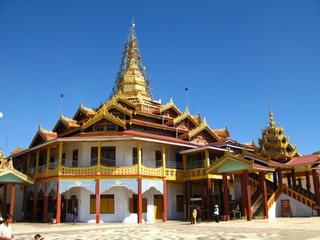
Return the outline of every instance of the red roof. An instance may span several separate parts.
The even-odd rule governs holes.
[[[253,166],[253,168],[267,169],[274,170],[274,168],[265,166],[257,163],[255,161],[252,166]]]
[[[290,165],[288,166],[294,165],[307,164],[311,164],[315,162],[320,161],[319,156],[319,154],[314,154],[312,155],[308,155],[296,157],[291,160],[284,165]]]

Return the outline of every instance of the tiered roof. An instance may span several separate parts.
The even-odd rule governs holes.
[[[61,114],[60,117],[52,131],[45,130],[40,126],[38,131],[30,146],[31,147],[59,138],[69,137],[79,137],[84,136],[83,133],[99,136],[103,135],[107,136],[112,135],[122,132],[139,135],[149,136],[149,134],[170,139],[177,139],[182,142],[199,145],[203,145],[224,140],[231,135],[226,128],[222,129],[214,130],[209,127],[205,118],[203,119],[199,115],[191,115],[188,108],[182,113],[175,105],[172,99],[166,104],[163,105],[158,101],[152,99],[149,83],[145,72],[145,68],[142,64],[142,58],[139,50],[134,23],[130,29],[128,38],[121,61],[120,68],[110,99],[95,109],[91,109],[80,105],[73,118],[69,118]]]
[[[283,163],[287,162],[294,157],[299,155],[296,150],[296,146],[291,144],[288,137],[284,135],[284,130],[281,126],[276,126],[274,120],[272,111],[270,111],[269,116],[270,116],[270,120],[269,124],[266,128],[262,130],[262,138],[258,139],[260,145],[256,149],[261,155]]]

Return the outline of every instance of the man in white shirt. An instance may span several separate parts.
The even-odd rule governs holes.
[[[6,214],[3,219],[4,220],[0,226],[0,240],[9,240],[14,239],[14,238],[13,234],[12,236],[11,225],[13,218],[10,214]]]

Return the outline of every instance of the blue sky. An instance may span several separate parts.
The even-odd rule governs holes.
[[[86,107],[97,107],[102,102],[106,101],[112,89],[131,21],[134,15],[140,49],[155,99],[166,103],[172,98],[180,110],[184,111],[186,107],[186,98],[185,87],[189,88],[189,111],[194,115],[200,112],[201,116],[206,118],[210,127],[216,129],[227,126],[231,134],[231,138],[241,142],[248,142],[261,136],[261,129],[267,125],[269,120],[268,112],[271,106],[276,121],[284,128],[292,144],[297,143],[298,153],[307,154],[320,150],[319,100],[320,74],[320,1],[297,1],[293,0],[273,1],[224,1],[166,1],[96,1],[34,1],[0,0],[0,79],[1,83],[0,102],[0,111],[5,115],[0,121],[0,146],[6,155],[15,149],[16,145],[28,147],[41,123],[44,129],[52,130],[59,118],[60,106],[60,94],[64,93],[63,104],[63,114],[68,117],[73,117],[81,101]]]

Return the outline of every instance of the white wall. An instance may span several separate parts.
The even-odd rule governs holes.
[[[16,184],[15,193],[15,197],[14,214],[14,219],[18,221],[22,221],[23,220],[23,216],[24,212],[23,213],[24,193],[24,186]],[[7,194],[11,196],[11,185],[8,185],[8,192]],[[7,199],[7,203],[10,203],[10,198],[9,201]]]
[[[283,193],[281,193],[281,194],[276,201],[269,210],[268,212],[269,218],[282,217],[281,210],[281,200],[288,199],[289,199],[290,203],[290,207],[291,211],[293,217],[308,217],[312,216],[312,209],[309,207],[296,200],[289,196]],[[313,214],[317,214],[315,212],[315,210]],[[283,215],[285,216],[289,215],[287,214]]]
[[[171,220],[178,220],[176,219],[182,220],[184,216],[184,212],[177,212],[177,195],[183,195],[183,185],[181,184],[167,183],[167,205],[168,219]]]

